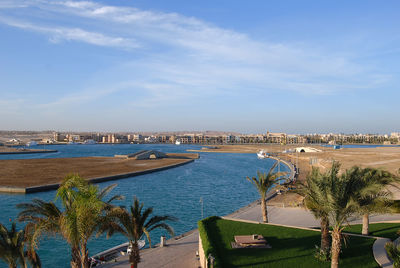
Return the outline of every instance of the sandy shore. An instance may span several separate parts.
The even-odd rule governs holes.
[[[314,162],[313,165],[324,169],[329,168],[334,160],[339,161],[342,165],[342,169],[346,169],[356,165],[363,167],[367,167],[382,168],[396,174],[400,167],[400,147],[387,147],[365,148],[343,148],[335,151],[332,147],[325,147],[317,145],[308,144],[304,145],[277,145],[255,144],[250,145],[225,145],[217,146],[217,148],[210,148],[199,150],[197,151],[208,152],[231,153],[256,153],[262,149],[271,153],[278,153],[279,157],[283,159],[291,159],[292,163],[297,163],[306,169],[311,166],[309,165],[312,158]],[[323,152],[313,153],[283,154],[281,152],[285,150],[294,148],[297,147],[312,147],[320,150]]]
[[[123,159],[112,157],[95,157],[73,158],[39,159],[5,160],[0,160],[0,186],[13,187],[23,187],[21,188],[51,184],[60,183],[65,176],[72,173],[78,174],[83,177],[89,179],[112,176],[123,174],[138,172],[148,171],[174,165],[177,165],[192,161],[199,156],[196,154],[169,154],[167,158],[148,160]]]

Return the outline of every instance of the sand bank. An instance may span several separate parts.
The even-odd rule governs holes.
[[[42,153],[52,153],[59,152],[56,150],[38,149],[32,149],[20,148],[16,148],[0,146],[0,155],[17,154],[23,154]]]
[[[198,157],[198,154],[168,154],[167,158],[147,160],[123,159],[112,157],[93,157],[71,158],[41,159],[5,160],[0,160],[0,170],[2,170],[0,177],[0,191],[4,192],[27,193],[56,189],[65,176],[72,173],[78,174],[92,182],[99,182],[124,178],[140,175],[175,167],[192,162]]]

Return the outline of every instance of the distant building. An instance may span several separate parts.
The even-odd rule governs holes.
[[[395,138],[399,139],[400,137],[400,132],[392,132],[390,136],[391,138]]]
[[[267,140],[267,142],[274,143],[283,144],[281,143],[286,144],[286,134],[284,133],[273,133],[267,132],[266,138]]]
[[[143,136],[140,134],[137,134],[133,135],[133,141],[138,142],[142,141],[143,140]]]
[[[116,139],[115,134],[109,134],[107,137],[107,142],[110,143],[116,143]]]

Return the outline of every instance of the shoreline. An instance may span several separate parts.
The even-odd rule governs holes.
[[[179,158],[183,156],[172,154],[170,160],[116,160],[120,163],[127,163],[127,161],[139,161],[139,168],[128,168],[124,173],[123,168],[119,170],[123,172],[118,173],[101,175],[101,172],[94,176],[82,176],[87,178],[87,181],[94,183],[98,183],[103,182],[134,177],[147,174],[165,170],[177,167],[188,164],[193,162],[201,156],[197,155],[193,155],[187,158]],[[53,183],[44,183],[36,185],[25,186],[7,185],[0,186],[0,193],[23,194],[27,194],[48,191],[57,189],[61,183],[61,179]],[[149,163],[147,167],[143,169],[142,167],[144,163]],[[116,161],[112,158],[108,158],[114,161]],[[168,159],[167,157],[162,159]],[[155,161],[161,161],[159,162],[153,162]]]
[[[0,155],[5,155],[22,154],[27,154],[44,153],[56,153],[59,151],[57,150],[28,150],[22,151],[22,150],[20,151],[12,151],[0,152]]]

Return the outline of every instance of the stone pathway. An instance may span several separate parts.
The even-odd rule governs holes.
[[[141,262],[139,263],[139,267],[149,267],[182,268],[189,268],[200,267],[199,262],[196,256],[196,252],[198,249],[199,242],[198,237],[199,233],[196,229],[178,240],[172,239],[167,241],[168,246],[164,247],[158,247],[150,249],[141,250],[140,257],[141,255]],[[99,266],[102,268],[126,268],[130,267],[129,261],[127,256],[122,256],[117,259],[117,262]]]
[[[391,241],[390,239],[386,238],[377,238],[373,245],[373,254],[375,259],[380,266],[386,268],[392,268],[393,266],[392,261],[389,259],[385,249],[384,246],[386,243]]]

